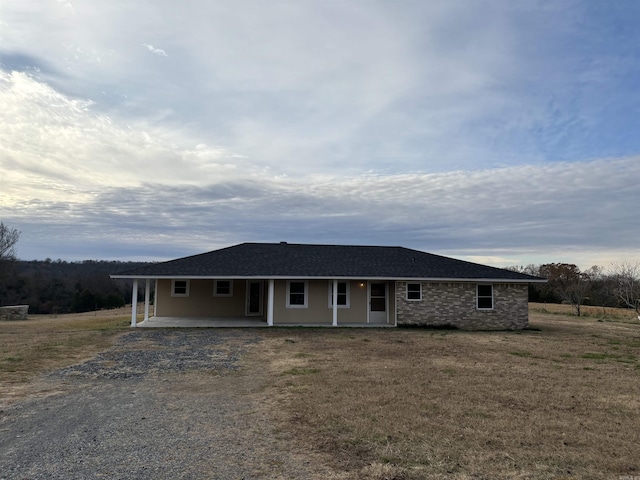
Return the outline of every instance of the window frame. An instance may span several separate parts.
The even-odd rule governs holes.
[[[190,280],[188,279],[172,279],[171,284],[171,296],[174,297],[189,297],[190,291]],[[185,284],[185,292],[183,293],[176,293],[176,283],[179,282],[184,282]]]
[[[219,279],[215,279],[217,280],[214,280],[213,292],[213,296],[216,297],[232,297],[233,295],[233,280]],[[229,292],[227,293],[219,293],[218,291],[218,287],[220,282],[227,282],[229,285]]]
[[[286,287],[286,308],[308,308],[308,280],[287,280]],[[304,300],[303,304],[291,304],[291,283],[300,283],[304,285],[304,288],[302,293],[304,296]],[[293,293],[299,295],[299,292],[295,292]]]
[[[494,284],[476,284],[476,309],[485,311],[490,310],[494,310],[495,305]],[[491,295],[480,295],[480,287],[489,287],[491,290]],[[490,299],[492,305],[489,307],[480,306],[480,300]]]
[[[406,293],[405,297],[407,301],[422,301],[423,297],[423,286],[421,282],[407,282],[406,285]],[[417,285],[419,286],[419,290],[417,293],[419,294],[418,298],[410,298],[409,293],[410,293],[409,286],[412,285]],[[416,293],[414,290],[412,293]]]
[[[338,304],[336,308],[350,308],[350,281],[338,281],[338,291],[341,283],[346,285],[345,292],[344,294],[338,293],[338,299],[341,295],[345,296],[345,305]],[[328,283],[328,308],[333,308],[333,282],[331,279]]]

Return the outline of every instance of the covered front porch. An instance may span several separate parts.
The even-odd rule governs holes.
[[[133,282],[131,327],[233,327],[310,326],[338,327],[345,326],[394,326],[396,322],[395,307],[395,286],[394,281],[350,279],[276,279],[262,278],[254,279],[238,278],[230,279],[208,278],[135,278]],[[140,322],[138,295],[140,288],[144,288],[143,318]]]
[[[260,327],[273,325],[273,280],[239,282],[247,289],[233,299],[233,281],[226,281],[227,293],[212,294],[202,289],[206,281],[183,279],[178,280],[151,278],[134,278],[132,290],[132,307],[131,326],[151,328],[156,327]],[[143,320],[139,322],[138,294],[140,287],[144,288],[144,297]],[[155,287],[153,305],[151,301],[152,283]],[[218,282],[212,280],[215,289]],[[198,311],[189,312],[188,308],[194,309]],[[218,315],[210,315],[214,310]],[[265,282],[268,289],[265,293]],[[246,296],[246,306],[243,300]]]

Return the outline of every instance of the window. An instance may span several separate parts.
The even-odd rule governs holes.
[[[233,282],[229,280],[214,280],[214,296],[224,296],[229,297],[233,295]]]
[[[171,296],[176,297],[189,297],[189,280],[172,280],[171,292]]]
[[[307,308],[307,293],[308,285],[306,281],[287,281],[287,308]]]
[[[407,283],[406,296],[406,300],[422,300],[422,284],[418,283]]]
[[[349,286],[349,282],[338,282],[337,304],[338,308],[349,308],[350,304]],[[329,281],[328,304],[329,308],[333,308],[333,281]]]
[[[477,285],[477,309],[482,309],[484,310],[493,309],[493,285]]]

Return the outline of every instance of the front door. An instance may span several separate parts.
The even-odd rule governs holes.
[[[262,315],[263,311],[262,281],[255,281],[247,280],[246,311],[246,316],[258,316]]]
[[[387,323],[387,282],[369,282],[369,323]]]

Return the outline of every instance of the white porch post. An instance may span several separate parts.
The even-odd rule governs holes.
[[[144,321],[148,321],[149,319],[150,296],[151,283],[151,279],[146,278],[148,279],[145,279],[145,302],[144,317]]]
[[[138,280],[137,278],[133,280],[132,301],[132,308],[131,327],[136,327],[137,315],[137,307],[138,285]]]
[[[267,317],[267,322],[268,326],[273,326],[273,322],[274,318],[273,319],[274,309],[274,279],[269,279],[268,284],[268,294]]]
[[[155,318],[157,315],[157,311],[158,287],[158,279],[155,280],[154,297],[154,309],[153,314]]]
[[[338,324],[338,280],[333,279],[333,284],[333,313],[332,326],[337,326]]]

